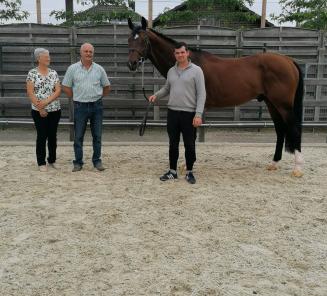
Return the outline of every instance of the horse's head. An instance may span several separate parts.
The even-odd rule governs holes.
[[[128,66],[131,71],[136,71],[139,65],[146,59],[147,59],[150,48],[150,42],[146,32],[147,24],[146,18],[142,17],[141,26],[135,26],[129,17],[128,21],[128,25],[132,32],[128,39],[128,47],[129,51],[128,60]]]

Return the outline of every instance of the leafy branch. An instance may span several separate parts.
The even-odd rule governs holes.
[[[30,14],[26,11],[21,10],[21,0],[0,0],[0,4],[4,8],[0,9],[0,23],[3,24],[3,23],[13,19],[14,20],[21,21],[27,19],[28,15]]]

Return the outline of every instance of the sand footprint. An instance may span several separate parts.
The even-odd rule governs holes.
[[[7,166],[7,162],[0,160],[0,168],[2,168],[6,166]]]

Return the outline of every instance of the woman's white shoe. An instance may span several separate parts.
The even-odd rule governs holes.
[[[46,165],[42,165],[40,166],[39,167],[39,171],[42,172],[47,172],[48,170],[47,171],[47,166]]]

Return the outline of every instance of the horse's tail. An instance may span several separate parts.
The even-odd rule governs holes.
[[[294,104],[293,109],[296,122],[296,124],[299,134],[299,151],[301,151],[301,141],[302,131],[303,111],[303,107],[304,89],[304,85],[303,74],[301,69],[299,65],[295,62],[294,63],[298,70],[299,74],[299,79],[297,88],[294,100]]]
[[[293,105],[293,110],[295,125],[296,127],[295,136],[294,138],[294,134],[290,137],[289,133],[286,133],[286,143],[285,147],[289,152],[294,153],[294,149],[301,151],[302,126],[303,110],[304,85],[303,74],[301,69],[298,64],[294,62],[299,74],[299,78]]]

